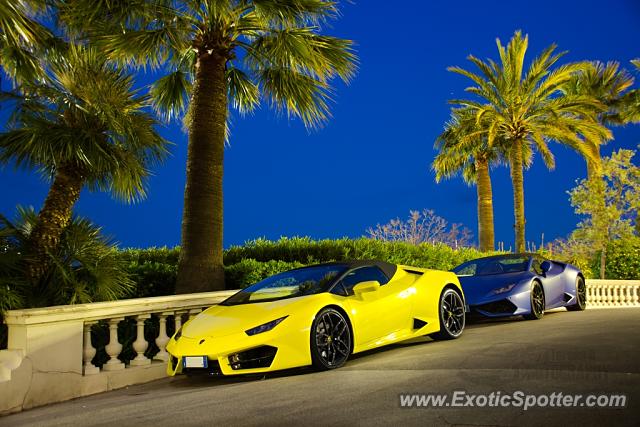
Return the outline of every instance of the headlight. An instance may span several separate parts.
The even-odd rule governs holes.
[[[182,328],[181,326],[175,334],[174,334],[173,338],[176,342],[181,337],[182,333]]]
[[[492,291],[493,294],[499,294],[508,292],[513,289],[516,285],[517,284],[513,283],[503,287],[497,288]]]
[[[272,329],[289,316],[285,316],[274,320],[255,327],[247,330],[244,332],[248,335],[251,336],[265,332],[269,331]]]

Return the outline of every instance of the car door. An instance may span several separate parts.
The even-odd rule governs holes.
[[[367,266],[353,269],[343,277],[337,285],[337,289],[347,297],[346,301],[350,309],[350,316],[354,325],[356,342],[356,346],[374,347],[394,340],[400,330],[409,328],[411,323],[411,312],[412,294],[407,290],[410,286],[410,282],[404,281],[390,281],[382,271],[376,266]],[[363,282],[377,280],[381,285],[377,290],[364,293],[360,295],[354,295],[353,286]]]
[[[541,257],[535,256],[532,261],[532,271],[539,276],[543,286],[545,294],[545,306],[547,309],[557,307],[564,304],[564,282],[562,278],[562,270],[558,265],[551,262],[552,268],[545,273],[542,271],[541,264],[545,259]]]

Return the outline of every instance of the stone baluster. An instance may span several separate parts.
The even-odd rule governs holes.
[[[625,297],[623,291],[623,286],[617,284],[616,289],[616,305],[619,306],[624,306],[625,304]]]
[[[609,306],[615,306],[617,298],[616,297],[616,290],[617,286],[613,285],[614,286],[609,286]]]
[[[606,285],[605,285],[602,290],[603,290],[602,306],[609,306],[610,300],[610,286]]]
[[[632,294],[632,305],[635,306],[640,306],[640,286],[636,285],[633,285],[631,290]]]
[[[193,319],[196,316],[201,312],[202,312],[202,309],[198,308],[194,309],[191,309],[188,311],[189,315],[189,320]]]
[[[624,286],[620,289],[623,291],[622,300],[623,307],[624,306],[631,306],[631,290],[632,290],[631,286]]]
[[[175,331],[177,332],[182,326],[182,315],[186,313],[188,311],[184,310],[180,310],[182,311],[177,311],[174,313],[174,317]]]
[[[600,287],[594,284],[590,286],[591,290],[591,302],[590,300],[591,305],[595,307],[599,306],[600,295]]]
[[[95,366],[91,362],[96,353],[96,349],[93,347],[91,340],[91,326],[96,322],[85,322],[83,326],[83,333],[84,337],[83,342],[83,375],[91,375],[99,373],[99,368]]]
[[[110,356],[110,360],[106,362],[103,366],[103,370],[108,371],[122,370],[126,366],[117,358],[122,349],[122,345],[118,341],[118,332],[117,334],[118,323],[125,318],[113,318],[109,320],[109,327],[110,337],[109,344],[105,348],[106,353]]]
[[[168,316],[173,314],[173,312],[165,312],[158,314],[159,322],[159,334],[155,341],[155,342],[159,349],[159,352],[154,356],[154,360],[159,360],[165,362],[169,360],[169,355],[166,350],[166,346],[170,339],[171,338],[167,335],[166,326],[166,320]]]
[[[136,315],[137,337],[132,346],[137,355],[130,363],[131,366],[143,366],[151,364],[151,360],[144,355],[144,354],[148,347],[148,343],[144,335],[144,330],[145,320],[150,318],[150,314]]]

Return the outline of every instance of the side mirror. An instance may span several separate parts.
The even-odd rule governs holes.
[[[546,260],[541,263],[541,269],[544,274],[551,270],[552,266],[552,264],[550,261]]]
[[[353,287],[353,290],[354,294],[358,295],[364,293],[371,292],[375,291],[379,289],[381,285],[378,281],[367,281],[359,283]]]

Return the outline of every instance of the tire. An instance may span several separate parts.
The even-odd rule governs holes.
[[[545,303],[545,298],[544,291],[540,282],[534,281],[531,287],[530,295],[531,305],[531,312],[523,316],[526,320],[537,320],[541,319],[544,315]]]
[[[465,326],[465,313],[464,302],[460,294],[452,288],[445,288],[441,294],[438,307],[440,324],[440,331],[429,335],[432,338],[436,340],[449,340],[457,338],[462,334]]]
[[[584,280],[582,277],[578,276],[576,280],[576,304],[569,306],[567,306],[567,310],[572,311],[581,311],[585,310],[586,306],[587,299],[586,290],[586,285]]]
[[[352,335],[349,322],[345,315],[338,311],[332,308],[325,308],[317,314],[312,324],[310,338],[310,345],[312,364],[316,370],[327,370],[339,368],[345,364],[352,350]]]

